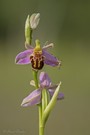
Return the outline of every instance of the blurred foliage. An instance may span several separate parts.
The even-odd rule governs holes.
[[[62,66],[60,70],[56,68],[51,68],[48,66],[44,67],[44,69],[49,75],[52,79],[53,83],[58,83],[61,79],[62,83],[61,91],[65,94],[65,100],[58,102],[56,106],[51,115],[46,127],[46,134],[50,134],[54,135],[58,132],[59,134],[66,135],[90,135],[90,129],[89,127],[90,123],[90,109],[89,105],[90,101],[90,36],[90,1],[86,0],[87,1],[81,0],[47,0],[43,1],[39,0],[7,0],[0,0],[0,105],[1,109],[0,114],[0,135],[5,134],[12,134],[9,132],[26,135],[33,134],[37,134],[38,130],[38,111],[37,107],[23,108],[20,106],[22,99],[30,93],[34,88],[29,85],[29,83],[32,78],[31,68],[30,65],[19,66],[14,64],[15,57],[19,52],[24,50],[24,41],[25,43],[24,34],[24,26],[27,15],[36,12],[40,12],[41,16],[40,24],[34,32],[33,39],[33,45],[35,39],[38,38],[40,39],[42,45],[44,45],[46,41],[50,42],[54,42],[55,48],[50,52],[52,53],[62,60]]]

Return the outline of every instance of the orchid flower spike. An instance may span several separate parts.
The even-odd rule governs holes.
[[[41,94],[43,89],[46,89],[48,92],[50,96],[50,98],[52,98],[55,91],[58,86],[59,85],[52,85],[52,83],[47,73],[43,72],[41,72],[39,78],[40,84],[39,88],[30,93],[27,97],[23,99],[21,106],[25,107],[39,104],[40,102],[41,104]],[[64,94],[63,93],[59,93],[57,97],[57,100],[60,100],[64,98]]]
[[[39,40],[36,40],[36,45],[34,49],[30,44],[30,46],[28,45],[25,47],[28,49],[18,54],[15,59],[16,64],[29,64],[31,63],[33,69],[38,70],[42,69],[44,65],[45,64],[53,67],[58,66],[62,65],[61,64],[61,61],[60,61],[54,56],[47,51],[47,49],[53,47],[53,43],[49,44],[50,45],[45,46],[42,48],[41,48]]]

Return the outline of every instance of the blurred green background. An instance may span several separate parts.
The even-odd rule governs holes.
[[[25,49],[24,46],[25,39],[24,36],[24,26],[27,15],[36,12],[40,12],[41,16],[40,24],[33,34],[33,45],[35,39],[38,38],[41,42],[42,45],[44,45],[46,41],[55,43],[55,48],[50,52],[62,60],[62,66],[60,70],[56,68],[52,68],[46,65],[42,71],[46,71],[52,79],[53,83],[58,83],[61,79],[62,83],[61,90],[65,95],[65,99],[62,101],[57,103],[47,123],[45,131],[45,135],[49,134],[53,135],[57,134],[62,135],[90,135],[90,1],[88,0],[44,0],[46,1],[38,0],[0,0],[0,135],[11,135],[9,134],[18,135],[34,135],[38,134],[38,108],[34,106],[33,107],[23,108],[20,105],[24,97],[28,95],[34,88],[29,85],[29,83],[33,76],[32,77],[31,69],[30,65],[26,65],[22,66],[18,65],[15,65],[14,61],[17,54]]]

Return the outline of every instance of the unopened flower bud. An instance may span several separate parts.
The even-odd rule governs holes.
[[[38,26],[40,19],[40,13],[35,13],[31,15],[30,20],[30,26],[32,29],[36,29],[37,25]]]
[[[32,29],[30,27],[30,16],[28,14],[25,24],[25,40],[26,38],[25,44],[30,44],[31,43],[32,35]]]

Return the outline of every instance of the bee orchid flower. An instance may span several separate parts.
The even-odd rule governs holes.
[[[43,48],[40,47],[40,43],[39,40],[36,40],[36,46],[34,49],[31,45],[27,45],[26,48],[28,49],[18,54],[15,59],[16,64],[29,64],[31,63],[33,69],[38,70],[42,69],[44,65],[44,64],[52,66],[52,67],[59,66],[61,65],[61,61],[60,61],[54,56],[47,51],[47,49],[53,47],[53,44],[52,43],[48,45],[43,47]]]
[[[23,99],[21,106],[25,107],[35,105],[41,103],[41,94],[43,89],[46,89],[48,92],[50,96],[51,99],[58,85],[52,85],[52,83],[47,73],[43,72],[41,72],[39,78],[40,84],[39,88],[30,93],[27,97]],[[63,93],[59,93],[57,97],[57,100],[60,100],[64,98],[64,94]]]

